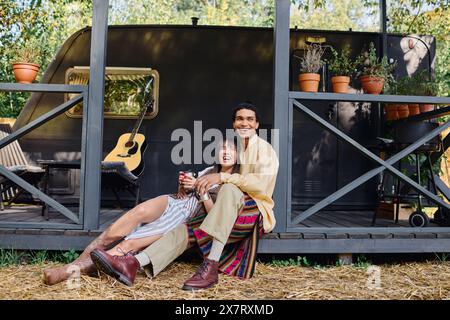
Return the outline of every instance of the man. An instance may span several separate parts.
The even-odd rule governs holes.
[[[207,215],[195,217],[185,225],[180,225],[137,255],[111,256],[102,250],[95,250],[97,268],[124,283],[133,283],[138,267],[144,267],[149,276],[155,276],[182,253],[192,244],[197,244],[204,256],[204,261],[197,271],[183,286],[183,290],[197,290],[211,287],[218,282],[218,271],[244,278],[251,276],[253,272],[258,231],[260,227],[268,234],[276,225],[273,210],[274,203],[272,199],[279,164],[276,154],[271,145],[256,134],[259,124],[259,116],[256,107],[250,103],[240,103],[233,113],[233,127],[240,139],[241,144],[239,150],[240,172],[232,174],[216,173],[199,178],[196,183],[196,188],[202,193],[214,184],[222,184],[215,203]],[[242,241],[237,241],[239,235],[243,236]]]

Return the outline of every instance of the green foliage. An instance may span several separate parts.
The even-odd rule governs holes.
[[[41,251],[31,251],[29,254],[29,263],[33,264],[37,264],[41,265],[43,264],[48,260],[49,256],[48,257],[48,252],[44,250],[39,250]]]
[[[437,95],[438,91],[438,85],[435,79],[430,76],[427,70],[423,70],[418,72],[411,77],[412,81],[411,87],[413,88],[410,94],[425,96],[433,96]]]
[[[438,262],[441,263],[446,263],[450,260],[449,257],[450,259],[450,254],[448,253],[440,253],[442,254],[435,253],[435,256]]]
[[[450,8],[448,4],[448,0],[403,0],[401,1],[391,1],[388,10],[389,21],[388,30],[390,32],[421,35],[420,34],[434,35],[436,41],[435,82],[433,90],[440,96],[450,96],[450,39],[449,34]]]
[[[432,173],[439,176],[443,174],[442,170],[441,169],[441,161],[446,158],[442,154],[438,159],[432,166]],[[429,177],[429,171],[427,170],[420,170],[421,185],[426,187],[426,182],[428,181]],[[413,154],[411,154],[406,157],[408,163],[415,168],[416,166],[416,156]],[[419,163],[422,169],[424,167],[427,161],[427,159],[426,155],[420,153],[419,158]],[[417,175],[415,172],[412,176],[412,177],[415,181],[417,179]],[[408,170],[404,170],[406,171],[405,175],[408,175]],[[428,166],[425,167],[428,168]]]
[[[331,59],[327,60],[328,64],[328,69],[336,76],[347,76],[351,77],[354,72],[356,71],[357,61],[353,61],[350,57],[350,47],[351,46],[347,45],[339,52],[334,49],[335,48],[330,48],[332,55]]]
[[[42,45],[38,38],[32,38],[22,43],[16,44],[11,47],[11,59],[13,63],[21,62],[38,64],[41,59],[42,51]]]
[[[291,27],[297,26],[301,29],[338,30],[346,31],[350,29],[357,31],[365,31],[378,32],[378,5],[377,1],[370,3],[364,3],[364,0],[321,0],[317,1],[307,0],[294,0],[294,4],[291,8],[291,16],[290,21]]]
[[[72,250],[67,251],[62,254],[62,258],[63,262],[67,264],[72,262],[79,257],[79,255],[75,250],[71,249]]]
[[[3,267],[13,265],[18,265],[22,263],[24,257],[23,253],[13,249],[6,249],[0,248],[0,267]]]
[[[294,266],[299,267],[310,267],[314,265],[305,257],[303,256],[297,256],[296,259],[291,258],[287,260],[271,260],[273,261],[269,264],[276,267],[290,267]]]
[[[367,269],[369,267],[373,264],[365,255],[358,255],[357,257],[357,261],[354,265],[354,267],[363,269]]]
[[[41,265],[47,262],[57,262],[66,264],[74,261],[79,255],[75,250],[63,251],[47,251],[43,250],[37,251],[20,251],[13,249],[8,249],[0,248],[0,267],[4,267],[17,265],[24,264],[36,264]]]
[[[363,50],[363,52],[358,56],[357,60],[361,67],[360,75],[363,75],[382,78],[386,80],[390,80],[393,79],[392,73],[395,67],[395,64],[389,64],[386,57],[381,58],[383,59],[378,58],[375,47],[374,43],[370,42],[368,51]]]
[[[74,32],[86,26],[91,25],[93,4],[92,0],[24,0],[20,1],[0,1],[0,82],[15,82],[11,68],[15,55],[10,51],[15,45],[26,49],[28,41],[38,41],[41,46],[41,52],[38,63],[41,67],[41,72],[38,76],[37,81],[41,79],[42,73],[53,59],[59,48]],[[200,18],[199,25],[227,25],[272,27],[274,22],[274,0],[217,0],[213,1],[195,0],[133,0],[132,6],[128,0],[110,0],[109,24],[191,24],[191,17],[195,16]],[[438,95],[447,97],[450,92],[450,39],[448,32],[450,13],[447,0],[403,0],[388,2],[388,12],[389,18],[388,31],[399,33],[430,34],[436,37],[436,45],[437,51],[435,84]],[[379,31],[378,20],[378,1],[372,0],[292,0],[291,26],[297,25],[302,28],[341,30]],[[17,117],[29,96],[29,93],[0,93],[0,117]]]
[[[438,90],[438,86],[435,79],[431,78],[427,70],[423,70],[418,72],[412,76],[408,76],[392,82],[390,88],[389,93],[393,94],[406,95],[431,96],[435,96]]]

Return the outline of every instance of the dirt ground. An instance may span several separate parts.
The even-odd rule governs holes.
[[[189,262],[177,262],[152,280],[139,273],[134,287],[127,287],[103,275],[99,278],[83,277],[78,282],[62,283],[51,287],[43,284],[41,280],[42,270],[50,265],[26,265],[0,268],[0,299],[147,299],[264,299],[450,299],[450,262],[439,262],[419,262],[371,266],[367,268],[358,268],[354,266],[343,266],[319,268],[293,266],[283,267],[276,267],[270,264],[258,263],[253,278],[245,281],[222,275],[219,284],[213,288],[199,292],[191,293],[180,289],[184,281],[195,271],[197,264]]]

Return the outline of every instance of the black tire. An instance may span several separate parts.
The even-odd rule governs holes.
[[[429,223],[429,218],[426,214],[421,211],[416,211],[412,213],[409,218],[409,224],[413,227],[426,227]]]

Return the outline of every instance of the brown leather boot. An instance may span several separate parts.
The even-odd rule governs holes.
[[[48,285],[53,285],[61,282],[66,280],[79,269],[80,271],[80,275],[91,275],[96,273],[96,268],[90,257],[81,260],[75,261],[69,264],[67,264],[61,267],[45,269],[43,273],[43,282]]]
[[[215,261],[206,258],[203,262],[192,277],[185,282],[182,288],[184,290],[194,290],[192,291],[199,290],[209,288],[213,286],[218,283],[218,270],[219,262]]]
[[[140,266],[139,262],[133,255],[128,253],[123,256],[113,256],[109,254],[104,250],[96,249],[91,253],[91,257],[98,269],[108,275],[114,278],[120,282],[128,286],[132,286],[134,282],[136,274]]]

